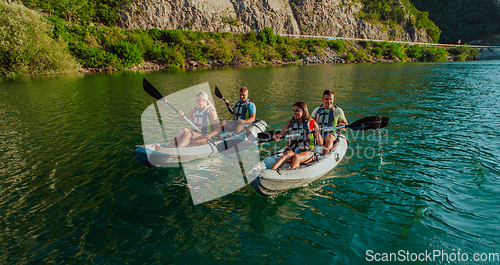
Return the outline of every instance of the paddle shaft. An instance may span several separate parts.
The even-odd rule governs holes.
[[[332,131],[345,128],[358,127],[360,123],[359,121],[360,120],[356,121],[351,124],[345,125],[343,126],[327,127],[322,128],[321,131],[326,131],[324,132]],[[373,120],[375,121],[368,121],[360,124],[367,124],[377,122],[377,121]],[[371,127],[369,126],[364,126],[367,127]],[[376,127],[379,128],[379,127],[380,126]],[[380,124],[380,121],[379,122]]]
[[[332,127],[325,127],[319,131],[331,131],[344,128],[350,128],[354,130],[363,130],[376,129],[380,126],[381,120],[381,116],[369,116],[371,117],[366,117],[356,121],[348,125]],[[255,144],[276,141],[272,136],[283,131],[268,131],[265,138],[258,134],[258,137],[261,139],[258,141],[252,141],[232,140],[224,143],[224,148],[227,150],[239,146],[246,146]],[[298,137],[303,134],[298,134],[284,135],[280,140],[293,137]],[[314,130],[309,133],[318,133]]]
[[[284,137],[279,139],[278,141],[281,140],[288,138],[296,137],[301,136],[300,132],[299,134],[285,135]],[[276,140],[272,137],[270,138],[268,139],[270,140],[260,140],[254,142],[257,143],[271,142]],[[315,131],[313,131],[310,133],[315,133]]]
[[[349,125],[345,125],[343,126],[329,127],[325,127],[322,129],[320,129],[320,132],[326,132],[333,131],[338,129],[347,128],[349,127]],[[301,134],[294,134],[290,135],[286,135],[282,138],[280,140],[287,138],[296,137],[301,136]],[[263,140],[255,141],[258,143],[269,142],[274,141],[274,138],[271,137],[272,140]],[[316,133],[316,130],[314,130],[309,133],[311,134]]]
[[[185,117],[184,113],[181,117],[193,126],[193,128],[194,128],[205,137],[207,137],[207,135],[202,132],[200,128],[198,128],[195,124]],[[175,111],[179,114],[180,114],[180,111],[175,108],[171,103],[167,101],[168,100],[164,98],[164,101]]]
[[[235,115],[234,110],[229,104],[230,103],[225,102],[226,99],[225,98],[220,91],[216,85],[215,87],[215,91],[216,96],[217,96],[222,99],[223,99],[231,114]]]
[[[329,127],[325,127],[322,129],[319,130],[322,132],[327,132],[336,130],[341,129],[348,127],[348,125],[344,125],[346,126]],[[283,138],[294,137],[298,136],[301,134],[296,134],[292,135],[287,135]],[[278,134],[282,131],[270,131],[268,132],[274,132],[271,134]],[[313,134],[311,133],[316,133],[316,130],[314,130],[309,133]],[[264,141],[267,142],[269,141]]]
[[[301,136],[303,134],[298,133],[298,134],[285,135],[284,137],[279,139],[278,141],[281,140],[288,138],[297,137]],[[275,141],[274,138],[270,138],[270,140],[263,140],[255,141],[255,143],[259,143],[270,142]],[[316,130],[314,130],[310,132],[311,134],[316,133]]]
[[[171,108],[179,114],[180,111],[178,110],[164,97],[161,94],[157,89],[144,78],[143,79],[143,87],[148,94],[159,100],[159,99],[163,99]],[[182,114],[182,118],[190,123],[194,129],[195,129],[205,137],[208,141],[214,145],[216,144],[209,138],[208,138],[206,134],[202,132],[200,128],[199,128],[193,123],[183,115]]]
[[[225,103],[229,110],[232,115],[237,115],[234,111],[234,110],[230,105],[229,103],[225,102]],[[225,100],[223,97],[222,99],[225,101]]]
[[[345,128],[350,128],[354,130],[373,130],[378,129],[381,125],[381,121],[382,117],[378,116],[369,116],[371,117],[366,117],[358,120],[350,124],[342,126],[329,127],[325,127],[320,130],[325,132],[332,131]],[[271,136],[283,132],[278,130],[279,131],[270,131],[258,134],[258,137],[262,139],[262,138],[267,139]],[[386,122],[388,122],[388,118],[387,117]],[[384,126],[386,125],[388,124],[384,124]]]
[[[259,141],[235,140],[230,140],[220,145],[220,149],[225,148],[225,150],[232,150],[236,151],[240,148],[248,148],[254,144],[276,141],[272,136],[276,134],[283,132],[281,131],[266,131],[268,132],[259,133],[258,135]],[[342,126],[329,127],[325,127],[320,131],[331,131],[346,128],[350,128],[353,130],[373,130],[378,129],[382,125],[381,123],[382,117],[378,116],[370,116],[358,120],[348,125]],[[290,135],[285,135],[280,140],[292,137],[297,137],[303,134],[292,134]],[[387,125],[389,118],[384,118],[385,122],[384,127]],[[316,130],[314,130],[309,133],[316,133]]]
[[[225,102],[226,99],[223,97],[222,98],[224,101],[229,110],[231,114],[236,115],[234,112],[234,110],[230,105],[229,103]]]

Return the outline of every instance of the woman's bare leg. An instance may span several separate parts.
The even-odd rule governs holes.
[[[194,132],[193,130],[192,135],[192,136],[189,143],[193,145],[200,145],[207,144],[208,142],[207,138],[200,133],[198,132]]]
[[[192,131],[188,129],[186,129],[187,131],[181,139],[177,146],[178,148],[185,147],[189,144],[191,140],[194,136],[195,132]]]
[[[293,151],[289,150],[285,152],[282,157],[281,156],[273,166],[272,169],[277,169],[282,167],[285,162],[290,162],[292,161],[292,157],[296,154]]]
[[[291,169],[295,169],[299,167],[301,165],[299,164],[307,163],[311,161],[313,156],[311,152],[307,151],[303,151],[305,152],[302,152],[293,156],[292,165],[291,164]]]
[[[192,137],[192,132],[188,129],[184,128],[176,134],[176,135],[166,148],[175,148],[184,147],[188,145],[190,140]]]
[[[331,134],[328,134],[325,138],[324,145],[324,149],[323,147],[322,154],[324,154],[330,152],[333,146],[333,144],[336,139],[335,135]]]

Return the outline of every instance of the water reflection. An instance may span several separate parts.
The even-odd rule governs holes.
[[[389,252],[404,249],[419,253],[436,249],[452,252],[459,248],[469,252],[494,252],[498,241],[498,193],[500,142],[495,131],[499,127],[500,65],[498,61],[434,64],[377,64],[268,67],[190,71],[170,71],[147,74],[147,79],[158,87],[162,94],[170,94],[192,85],[207,82],[218,87],[233,103],[237,99],[236,88],[246,85],[257,106],[257,117],[265,119],[273,130],[281,128],[294,102],[302,99],[310,106],[319,106],[322,90],[332,88],[349,121],[375,114],[392,117],[382,139],[358,135],[349,136],[351,153],[369,148],[374,150],[375,156],[349,156],[333,171],[314,183],[273,198],[261,198],[249,186],[210,202],[194,206],[183,170],[179,168],[147,169],[138,164],[130,153],[134,145],[142,143],[140,117],[143,110],[155,101],[142,91],[141,83],[146,74],[136,73],[47,78],[10,82],[0,81],[0,172],[1,250],[0,260],[4,263],[181,263],[305,263],[311,260],[330,263],[359,263],[365,260],[367,249]],[[261,153],[274,149],[273,145],[265,144]],[[224,102],[215,100],[217,109],[224,109]],[[221,118],[230,118],[229,113],[218,113]]]

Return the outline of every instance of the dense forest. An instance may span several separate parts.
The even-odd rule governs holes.
[[[422,11],[429,12],[429,17],[442,31],[440,43],[456,43],[460,39],[462,43],[489,44],[500,44],[499,40],[500,36],[500,1],[496,0],[411,0],[415,7]]]

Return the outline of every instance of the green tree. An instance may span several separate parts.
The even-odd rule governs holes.
[[[137,46],[138,45],[128,42],[124,41],[120,41],[115,47],[116,51],[116,53],[121,60],[121,66],[125,67],[125,68],[136,65],[140,64],[143,60],[142,55],[142,53]]]
[[[168,43],[170,43],[176,45],[181,45],[183,44],[185,40],[185,36],[181,31],[177,30],[162,30],[162,40]]]
[[[272,46],[276,43],[277,37],[274,33],[273,29],[272,29],[268,27],[265,27],[258,33],[257,38],[258,40],[262,41],[262,42]]]
[[[445,49],[438,47],[439,48],[433,47],[429,47],[423,50],[423,55],[422,57],[424,61],[431,62],[445,62],[447,57],[447,53]]]
[[[420,46],[418,45],[409,45],[407,49],[406,48],[406,53],[408,57],[413,58],[418,58],[422,57],[422,50]]]
[[[333,49],[337,52],[342,53],[345,51],[345,47],[342,41],[338,40],[330,40],[327,45]]]
[[[80,67],[76,61],[69,55],[67,45],[64,40],[60,39],[55,40],[51,38],[54,34],[52,25],[45,19],[34,11],[16,3],[9,4],[0,0],[0,76],[7,76],[45,74],[70,72],[75,71]]]
[[[90,22],[99,23],[109,26],[114,26],[119,15],[120,7],[125,3],[121,0],[22,0],[22,3],[27,7],[32,9],[39,10],[47,14],[57,16],[71,23],[75,22],[82,25]]]

